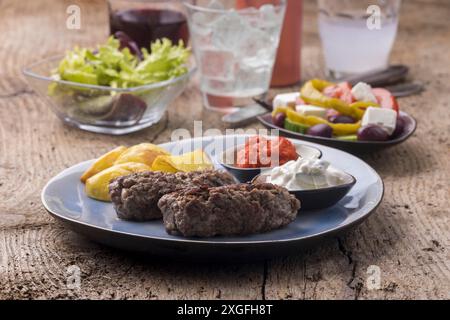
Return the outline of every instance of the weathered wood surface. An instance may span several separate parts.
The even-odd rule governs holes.
[[[0,298],[95,298],[204,299],[208,298],[293,299],[374,299],[450,298],[449,215],[450,144],[449,140],[450,44],[450,4],[444,0],[404,1],[398,38],[391,60],[410,65],[413,78],[425,81],[428,90],[421,95],[400,100],[402,108],[419,119],[419,129],[413,138],[403,145],[364,157],[384,178],[386,190],[384,201],[375,214],[355,230],[338,239],[331,239],[318,246],[288,258],[252,264],[207,265],[179,264],[138,257],[95,244],[71,232],[46,214],[40,202],[40,192],[47,180],[66,167],[96,156],[118,144],[132,144],[144,141],[167,142],[172,129],[182,127],[192,129],[192,119],[203,119],[205,128],[222,128],[218,115],[203,111],[197,89],[193,84],[170,108],[168,118],[155,128],[124,137],[112,137],[84,132],[63,125],[50,111],[44,101],[31,91],[21,73],[21,67],[41,58],[57,54],[75,45],[94,45],[107,36],[106,4],[101,1],[23,1],[1,0],[0,6]],[[323,67],[315,19],[315,1],[306,1],[303,61],[303,77],[322,76]],[[81,5],[82,30],[74,31],[65,29],[66,7],[74,3]],[[82,274],[81,290],[66,289],[67,268],[70,264],[80,266]],[[381,290],[369,290],[366,284],[369,265],[379,266],[381,271]]]

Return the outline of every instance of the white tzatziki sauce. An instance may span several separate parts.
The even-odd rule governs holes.
[[[267,176],[267,182],[285,187],[289,190],[306,190],[326,188],[347,183],[349,179],[349,175],[342,171],[335,168],[331,167],[329,162],[321,159],[310,159],[300,158],[295,161],[290,161],[283,165],[272,169],[263,174]]]

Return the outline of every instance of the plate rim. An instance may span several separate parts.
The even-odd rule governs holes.
[[[304,138],[310,139],[319,142],[334,143],[341,143],[350,146],[388,146],[392,146],[404,142],[412,136],[415,132],[417,128],[418,124],[417,119],[408,113],[404,111],[400,110],[400,114],[407,117],[412,120],[413,125],[412,130],[404,135],[398,137],[394,139],[385,141],[357,141],[339,140],[339,139],[323,137],[307,135],[281,128],[275,125],[268,122],[265,118],[272,113],[268,112],[264,114],[257,117],[258,121],[265,126],[267,126],[273,129],[277,129],[281,132],[297,136],[294,139],[305,141],[301,139]]]
[[[381,193],[372,206],[368,209],[361,208],[360,210],[364,210],[360,217],[344,225],[339,225],[323,231],[306,236],[294,237],[287,239],[258,240],[252,241],[219,241],[188,238],[162,238],[158,236],[141,235],[133,233],[117,230],[112,230],[86,222],[71,218],[51,210],[45,198],[46,192],[50,185],[68,171],[75,167],[95,161],[95,159],[87,160],[77,163],[63,170],[54,176],[46,183],[41,192],[41,201],[46,211],[52,216],[69,223],[81,225],[92,229],[99,230],[113,234],[118,234],[135,238],[174,243],[188,243],[192,245],[222,245],[227,246],[258,245],[264,245],[284,243],[291,243],[311,240],[333,234],[359,224],[365,220],[373,214],[382,202],[385,191],[384,182],[380,175],[367,163],[352,154],[335,148],[320,145],[315,148],[323,147],[333,149],[340,152],[343,152],[352,157],[356,160],[365,163],[367,166],[378,179],[377,183],[381,189]],[[211,137],[201,137],[186,139],[191,141],[207,139],[223,139],[228,136],[222,135]],[[236,137],[244,137],[252,135],[240,134],[232,136]],[[162,147],[173,142],[168,142],[157,145]],[[312,144],[316,143],[299,140],[301,143]]]

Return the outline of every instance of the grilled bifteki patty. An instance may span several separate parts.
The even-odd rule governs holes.
[[[140,221],[145,221],[162,218],[161,212],[157,205],[158,201],[163,195],[187,188],[200,187],[216,187],[235,183],[234,178],[229,174],[225,172],[213,170],[205,170],[186,173],[182,172],[174,173],[170,173],[156,172],[152,171],[136,173],[114,179],[109,185],[109,189],[112,202],[119,218],[127,220]]]
[[[165,195],[159,200],[158,205],[162,212],[164,224],[168,233],[192,237],[209,237],[221,235],[244,235],[264,232],[282,227],[292,222],[296,217],[301,203],[284,188],[268,183],[261,184],[239,184],[210,188],[196,188],[180,191]]]

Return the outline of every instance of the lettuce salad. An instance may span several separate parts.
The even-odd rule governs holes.
[[[188,72],[186,64],[190,54],[190,50],[186,48],[181,40],[176,46],[170,40],[166,38],[153,42],[150,47],[151,54],[144,48],[141,49],[142,53],[142,60],[138,57],[132,54],[128,48],[120,49],[120,41],[110,36],[106,44],[98,46],[96,50],[76,47],[74,50],[68,52],[64,58],[60,63],[57,69],[52,72],[52,77],[56,80],[63,80],[92,85],[109,86],[115,88],[128,88],[160,82],[178,77]]]

